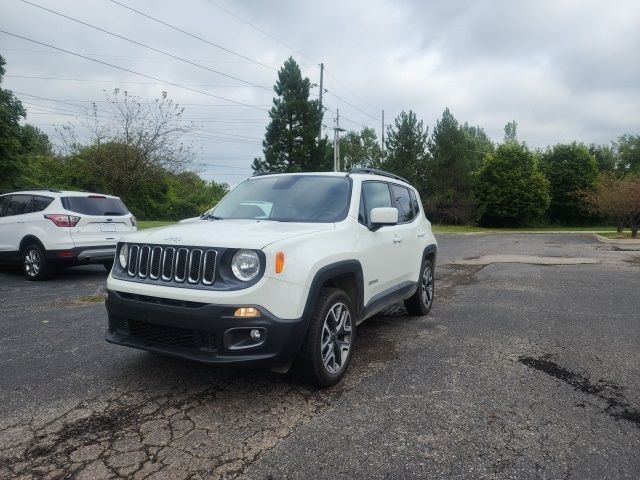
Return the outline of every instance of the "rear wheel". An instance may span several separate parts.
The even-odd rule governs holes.
[[[27,280],[34,281],[46,280],[52,277],[54,273],[54,268],[50,263],[46,261],[45,251],[39,244],[30,244],[25,247],[22,252],[22,261],[24,274]]]
[[[315,308],[303,346],[296,363],[296,370],[308,381],[320,387],[329,387],[339,382],[349,367],[356,334],[355,316],[351,301],[344,291],[333,288],[324,288],[321,293]]]
[[[406,300],[405,301],[405,306],[409,314],[415,316],[423,316],[429,313],[432,306],[434,295],[434,281],[433,262],[429,257],[423,261],[421,267],[418,288],[413,296]]]

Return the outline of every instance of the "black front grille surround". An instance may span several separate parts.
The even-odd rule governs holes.
[[[238,249],[223,248],[215,247],[162,245],[142,243],[127,243],[129,249],[128,264],[123,268],[119,262],[119,254],[124,243],[119,243],[116,252],[116,260],[112,275],[117,279],[141,283],[161,285],[182,288],[213,290],[238,290],[250,287],[259,281],[264,273],[266,257],[261,250],[254,250],[258,255],[261,262],[259,274],[253,280],[246,282],[237,279],[231,270],[231,259]]]

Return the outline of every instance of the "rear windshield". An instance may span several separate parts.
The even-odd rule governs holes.
[[[102,196],[76,196],[72,197],[61,197],[63,207],[70,211],[87,215],[106,216],[119,216],[129,214],[128,210],[122,201],[117,198],[110,198]]]

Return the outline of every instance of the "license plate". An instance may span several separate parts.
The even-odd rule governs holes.
[[[101,231],[106,232],[115,232],[116,230],[116,225],[114,224],[107,223],[103,223],[101,224],[100,225]]]

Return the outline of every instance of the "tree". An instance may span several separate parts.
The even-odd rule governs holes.
[[[424,127],[422,119],[419,122],[413,110],[408,112],[402,111],[394,121],[394,125],[390,125],[387,129],[385,157],[380,164],[383,169],[398,175],[406,179],[422,194],[426,194],[426,168],[428,133],[428,127]]]
[[[15,187],[16,181],[20,176],[22,172],[22,164],[19,157],[22,152],[20,120],[26,117],[26,112],[21,102],[15,97],[11,91],[1,88],[2,80],[5,73],[4,65],[6,64],[4,58],[0,55],[0,173],[0,192],[6,191]]]
[[[471,171],[476,172],[482,167],[485,156],[495,150],[495,147],[493,143],[487,135],[483,128],[476,126],[471,126],[466,122],[460,127],[465,137],[465,155],[468,159],[468,164]]]
[[[468,149],[469,136],[460,126],[458,122],[447,107],[437,122],[434,128],[428,144],[430,155],[428,163],[429,208],[435,221],[454,224],[468,223],[474,220],[476,211],[474,168],[475,157],[469,154]]]
[[[380,166],[382,154],[374,128],[366,127],[359,132],[350,131],[340,138],[340,148],[341,164],[344,165],[344,170],[349,171],[355,167],[372,167],[376,168]]]
[[[593,210],[615,222],[619,233],[622,233],[624,227],[629,226],[631,230],[631,234],[632,238],[637,238],[638,230],[640,223],[640,177],[633,176],[629,176],[622,178],[617,178],[612,175],[605,174],[600,176],[596,185],[595,189],[585,192],[584,197],[585,201]]]
[[[130,95],[125,91],[115,89],[112,95],[107,95],[107,111],[98,110],[95,104],[87,118],[81,121],[90,132],[90,141],[88,145],[78,142],[74,128],[70,126],[63,127],[62,138],[71,156],[76,158],[79,170],[90,177],[92,182],[102,190],[119,196],[128,201],[142,184],[159,180],[166,173],[175,174],[189,170],[193,165],[195,155],[190,145],[182,142],[182,136],[196,129],[195,125],[184,120],[183,115],[185,109],[168,98],[166,92],[162,92],[161,98],[145,104],[139,97]]]
[[[269,112],[270,122],[267,127],[263,144],[264,160],[256,157],[252,167],[255,172],[269,171],[274,172],[294,172],[331,170],[326,154],[326,139],[320,142],[316,140],[323,116],[319,100],[308,100],[311,84],[308,78],[303,78],[298,65],[291,56],[278,72],[278,79],[274,87],[277,97],[273,99],[273,106]]]
[[[518,142],[517,137],[517,122],[514,120],[507,123],[504,128],[504,143],[509,143]]]
[[[565,224],[583,224],[594,219],[592,213],[584,201],[583,194],[595,188],[598,175],[596,160],[589,152],[586,146],[575,143],[569,144],[559,144],[548,150],[542,155],[541,164],[542,171],[550,183],[551,202],[549,208],[549,218],[551,222]]]
[[[523,226],[540,220],[549,205],[549,183],[540,172],[534,156],[525,145],[514,141],[508,141],[498,146],[496,152],[486,155],[483,166],[478,175],[478,197],[480,205],[481,216],[480,223],[486,226]]]
[[[618,160],[614,148],[608,145],[599,145],[592,143],[589,147],[589,152],[595,159],[600,173],[611,173],[615,171],[617,167],[617,162]]]
[[[640,135],[625,134],[619,137],[615,145],[620,160],[619,167],[622,173],[629,173],[640,174]]]

